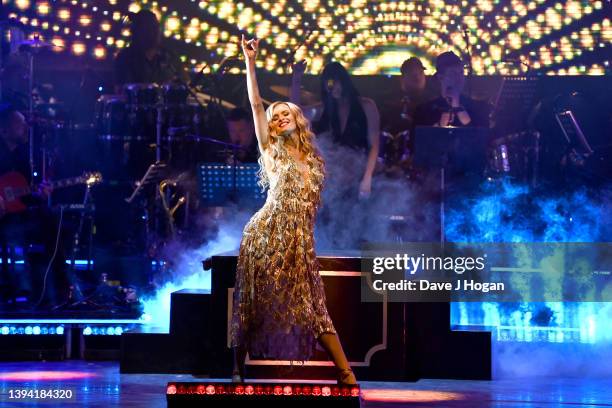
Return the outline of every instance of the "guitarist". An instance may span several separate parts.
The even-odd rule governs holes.
[[[11,171],[16,171],[22,174],[29,180],[30,176],[30,169],[27,149],[28,145],[27,124],[24,116],[18,111],[10,105],[2,105],[0,108],[0,175],[5,174]]]
[[[27,206],[27,211],[13,214],[7,214],[5,200],[0,196],[0,246],[17,246],[25,248],[32,244],[44,244],[44,253],[34,256],[30,260],[32,276],[11,276],[1,280],[9,282],[6,300],[13,301],[19,300],[36,304],[39,297],[46,265],[52,257],[55,248],[58,225],[47,205],[47,199],[52,191],[49,183],[42,183],[36,191],[22,198],[22,202]],[[0,177],[10,172],[18,172],[30,183],[31,175],[29,161],[29,150],[27,130],[28,126],[23,114],[10,105],[1,105],[0,110]],[[58,270],[64,268],[64,258],[61,243],[51,273],[47,280],[46,295],[52,295],[56,280],[60,277],[65,277],[64,272]],[[50,298],[46,297],[45,301],[53,303]]]
[[[0,176],[12,172],[19,172],[30,184],[31,180],[31,174],[29,161],[28,126],[23,114],[10,105],[2,105],[0,108]],[[38,204],[37,201],[45,201],[52,192],[50,184],[44,182],[39,185],[38,190],[29,197],[24,197],[25,204]],[[0,217],[4,216],[4,203],[0,195]]]

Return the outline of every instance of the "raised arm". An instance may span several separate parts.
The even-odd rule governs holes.
[[[241,44],[245,59],[246,64],[247,84],[247,89],[250,103],[252,109],[255,129],[255,133],[257,138],[259,149],[262,154],[267,148],[269,144],[268,130],[268,126],[262,99],[260,95],[256,77],[256,72],[255,63],[258,51],[259,43],[259,39],[246,40],[243,35],[241,40]]]
[[[322,109],[323,105],[321,103],[305,106],[301,104],[301,85],[304,72],[307,65],[305,59],[292,65],[292,77],[290,91],[290,102],[300,106],[307,119],[312,122],[319,120],[322,113]]]

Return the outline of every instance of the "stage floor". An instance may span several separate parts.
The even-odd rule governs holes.
[[[61,362],[32,362],[0,363],[0,384],[1,392],[0,407],[56,406],[69,407],[137,407],[156,408],[165,407],[165,386],[168,381],[199,381],[191,375],[144,374],[120,374],[118,362],[90,362],[74,360]],[[488,407],[509,408],[564,407],[612,407],[612,379],[582,379],[535,379],[484,381],[424,380],[415,383],[365,382],[361,384],[363,395],[362,407],[390,408],[395,407],[463,407],[477,408]],[[9,389],[44,389],[63,388],[72,390],[74,397],[56,404],[48,401],[38,403],[23,401],[9,400]]]

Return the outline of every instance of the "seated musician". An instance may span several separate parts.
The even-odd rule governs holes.
[[[178,79],[184,82],[188,79],[187,74],[179,58],[166,47],[162,45],[160,25],[155,14],[151,11],[146,9],[131,15],[131,38],[130,45],[119,52],[115,58],[115,83],[118,91],[122,85],[133,83],[153,83],[162,84]]]
[[[234,108],[226,117],[226,123],[229,135],[230,143],[238,146],[235,159],[240,163],[256,163],[258,159],[257,141],[256,140],[254,126],[252,119],[252,114],[243,108]],[[233,153],[228,158],[228,164],[232,164],[234,160]]]
[[[411,171],[411,153],[413,149],[414,138],[410,131],[414,128],[415,119],[414,115],[417,106],[436,98],[438,94],[436,81],[431,77],[425,76],[425,67],[418,57],[410,57],[403,62],[400,69],[399,86],[401,94],[397,96],[397,89],[393,88],[393,93],[389,95],[381,110],[382,135],[381,144],[381,155],[384,159],[384,171],[386,176],[394,178],[403,177]]]
[[[392,134],[396,134],[411,129],[413,125],[415,111],[418,106],[435,98],[438,96],[437,83],[433,78],[425,76],[425,68],[419,57],[412,57],[405,60],[402,64],[400,69],[399,86],[401,93],[399,100],[396,94],[392,96],[381,111],[381,121],[383,130]]]
[[[23,175],[27,180],[29,185],[30,177],[30,172],[27,125],[24,115],[22,114],[11,105],[5,104],[0,107],[0,175],[14,171]],[[3,201],[0,201],[0,210],[2,210]]]
[[[462,61],[454,52],[449,51],[441,54],[436,59],[436,76],[440,84],[439,97],[418,106],[415,112],[415,125],[428,126],[456,126],[489,127],[489,118],[490,108],[488,103],[476,100],[466,95],[462,94],[465,83],[464,66]]]
[[[2,280],[5,284],[5,291],[12,300],[21,299],[36,303],[40,294],[45,268],[52,256],[56,245],[57,223],[46,205],[47,199],[51,191],[50,185],[44,181],[34,192],[28,192],[31,179],[27,125],[24,115],[10,105],[1,105],[0,110],[0,244],[3,248],[16,247],[27,248],[30,244],[44,245],[44,253],[30,265],[32,276],[3,276]],[[59,245],[55,260],[51,278],[47,280],[45,301],[53,303],[55,282],[60,278],[65,277],[61,271],[64,262]]]

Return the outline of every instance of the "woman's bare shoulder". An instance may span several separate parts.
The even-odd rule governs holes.
[[[360,97],[360,101],[363,107],[365,108],[374,106],[375,107],[376,107],[376,103],[375,102],[372,98],[361,96]]]
[[[378,109],[376,103],[373,99],[366,97],[360,97],[361,104],[366,114],[376,114],[378,113]]]

